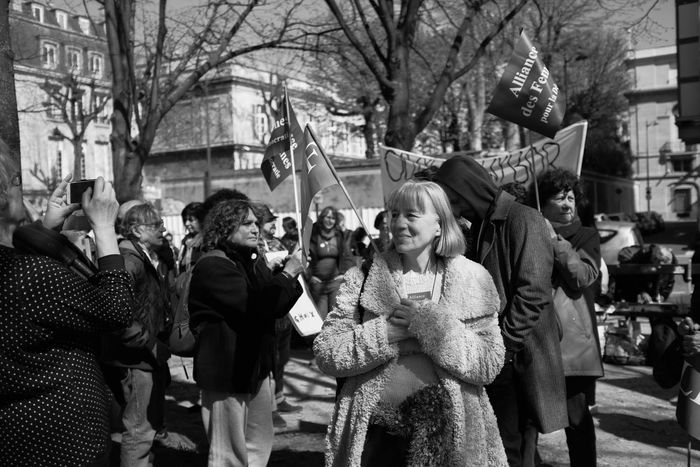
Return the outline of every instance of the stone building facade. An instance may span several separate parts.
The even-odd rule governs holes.
[[[205,174],[209,166],[212,190],[234,187],[246,193],[253,199],[264,200],[281,212],[294,211],[294,199],[291,178],[271,193],[262,176],[260,165],[270,133],[270,126],[274,119],[275,96],[279,97],[282,86],[273,68],[261,61],[252,66],[231,65],[220,68],[215,75],[203,79],[199,85],[167,114],[160,126],[151,154],[144,167],[144,189],[159,193],[165,213],[175,214],[189,201],[200,201],[204,198]],[[382,198],[378,162],[364,160],[365,144],[360,129],[361,117],[333,117],[325,107],[326,99],[300,78],[286,80],[292,108],[301,126],[309,122],[320,139],[322,147],[333,160],[356,205],[364,207],[382,206]],[[322,203],[344,207],[348,204],[342,193],[330,188],[323,196]],[[207,164],[207,145],[210,156]]]
[[[15,56],[15,80],[20,130],[24,196],[42,208],[47,196],[47,183],[73,171],[73,143],[60,135],[70,135],[68,125],[44,89],[47,82],[59,85],[72,75],[83,91],[82,97],[86,109],[91,99],[107,100],[107,104],[87,128],[82,142],[84,155],[80,174],[74,174],[74,178],[94,178],[100,175],[111,181],[113,177],[109,139],[111,107],[108,102],[110,94],[110,72],[106,41],[102,24],[96,24],[86,16],[73,13],[67,3],[42,1],[23,2],[16,0],[11,2],[9,15],[12,45]]]
[[[628,124],[631,149],[635,157],[633,177],[636,183],[635,210],[645,212],[649,210],[658,212],[667,220],[678,220],[697,217],[700,189],[697,182],[697,174],[686,177],[700,162],[696,145],[687,146],[679,138],[674,113],[678,103],[676,45],[630,51],[627,60],[628,68],[633,86],[627,95],[629,103]]]

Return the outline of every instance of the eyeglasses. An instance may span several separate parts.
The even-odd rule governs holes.
[[[164,221],[161,219],[160,221],[149,223],[143,223],[138,225],[141,225],[151,227],[155,229],[159,229],[163,227],[164,227]]]

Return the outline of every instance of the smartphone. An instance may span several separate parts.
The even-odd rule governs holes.
[[[95,179],[89,179],[87,180],[81,180],[74,182],[69,183],[68,188],[68,198],[70,204],[77,203],[81,203],[83,193],[89,188],[94,188]]]

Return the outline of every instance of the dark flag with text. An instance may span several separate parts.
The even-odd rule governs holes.
[[[260,167],[271,191],[272,191],[290,175],[292,174],[292,165],[291,156],[301,140],[303,135],[285,90],[282,108],[282,116],[273,123],[270,140],[266,148],[262,163]],[[295,165],[301,160],[300,155],[296,154]],[[289,109],[289,116],[287,116],[287,109]]]
[[[309,246],[313,221],[309,215],[314,196],[323,189],[338,183],[333,171],[330,166],[330,162],[325,154],[309,130],[308,125],[304,132],[304,154],[302,162],[297,168],[300,174],[300,199],[301,219],[303,224],[301,232],[304,251],[303,258],[308,258]]]
[[[560,127],[564,116],[566,105],[558,87],[553,81],[549,71],[540,58],[540,53],[522,32],[504,72],[497,86],[487,111],[492,114],[551,138],[553,138]]]

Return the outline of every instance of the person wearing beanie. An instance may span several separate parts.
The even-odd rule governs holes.
[[[516,202],[513,196],[499,189],[487,170],[472,158],[465,156],[456,156],[444,162],[435,175],[434,181],[441,185],[447,194],[455,216],[464,218],[471,223],[471,230],[474,242],[468,257],[481,264],[491,273],[500,297],[499,323],[506,350],[504,369],[487,390],[497,421],[510,466],[534,465],[537,432],[548,433],[568,426],[565,383],[560,346],[560,332],[552,303],[551,277],[554,261],[548,228],[542,215],[533,209]]]

